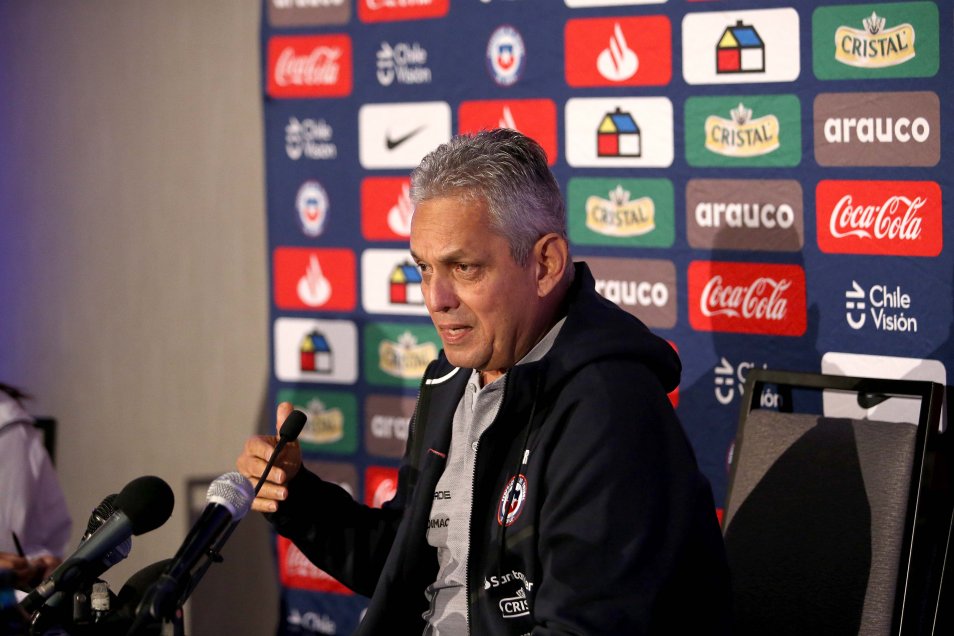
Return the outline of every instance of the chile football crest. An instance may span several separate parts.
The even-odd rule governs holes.
[[[528,487],[526,476],[519,474],[510,479],[503,491],[498,503],[497,518],[498,524],[508,526],[515,522],[522,512],[526,499]]]
[[[508,86],[516,83],[521,76],[524,68],[526,52],[522,37],[516,29],[508,25],[504,25],[496,29],[489,40],[486,53],[488,68],[495,81],[502,86]]]

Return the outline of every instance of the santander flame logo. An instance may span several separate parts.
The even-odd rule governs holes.
[[[638,56],[628,46],[620,24],[617,21],[614,25],[613,35],[610,39],[609,48],[602,50],[597,59],[597,68],[601,75],[608,80],[618,82],[624,81],[634,76],[639,66]]]
[[[912,199],[904,196],[891,196],[879,206],[869,205],[853,205],[853,195],[849,194],[842,197],[836,205],[830,219],[829,228],[832,235],[836,238],[851,236],[867,239],[892,239],[915,241],[921,236],[922,226],[922,219],[919,213],[927,201],[919,196]]]

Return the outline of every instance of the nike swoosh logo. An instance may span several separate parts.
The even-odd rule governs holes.
[[[393,150],[405,142],[425,129],[427,125],[423,125],[398,138],[391,138],[390,134],[386,134],[386,145],[388,150]]]

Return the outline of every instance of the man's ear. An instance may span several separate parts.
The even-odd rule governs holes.
[[[536,243],[532,254],[533,262],[536,268],[537,286],[538,297],[546,297],[563,280],[565,268],[567,267],[569,258],[569,249],[566,239],[555,233],[548,233],[540,238]]]

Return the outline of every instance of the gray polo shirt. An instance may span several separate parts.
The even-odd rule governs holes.
[[[479,372],[473,371],[454,415],[451,442],[444,471],[435,489],[427,533],[427,542],[437,549],[439,569],[436,581],[424,591],[431,607],[424,615],[427,625],[424,636],[453,635],[469,634],[466,592],[466,567],[469,550],[469,522],[472,503],[476,455],[481,435],[493,423],[502,402],[506,374],[485,386],[480,388]],[[566,318],[559,321],[517,364],[522,364],[539,360],[548,353]]]

